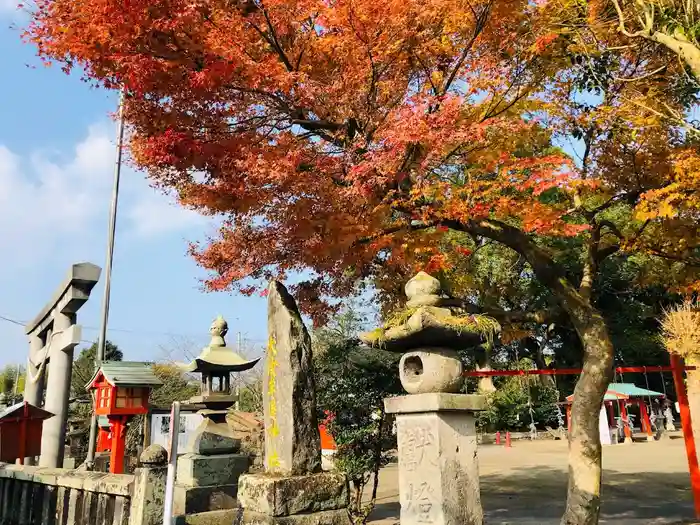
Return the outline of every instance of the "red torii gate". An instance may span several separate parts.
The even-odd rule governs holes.
[[[673,376],[677,399],[680,408],[681,424],[685,443],[696,518],[700,518],[700,469],[692,427],[692,423],[688,399],[683,374],[686,370],[696,370],[696,366],[685,366],[682,358],[674,354],[670,354],[670,366],[615,367],[615,373],[642,373],[660,371],[658,372],[671,371]],[[582,368],[569,368],[567,369],[513,370],[500,370],[464,371],[464,377],[528,376],[533,375],[581,375]]]

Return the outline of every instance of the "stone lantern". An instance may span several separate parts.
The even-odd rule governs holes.
[[[178,458],[177,477],[174,494],[174,510],[176,514],[187,514],[226,509],[235,507],[238,477],[249,469],[250,457],[240,453],[240,440],[235,438],[226,421],[226,415],[236,399],[231,395],[230,374],[246,371],[256,365],[259,359],[246,360],[226,345],[225,337],[228,331],[227,322],[219,315],[210,326],[211,341],[191,363],[181,366],[182,371],[201,374],[201,394],[190,398],[189,403],[203,407],[198,413],[203,416],[203,420],[193,434],[183,455]]]
[[[388,398],[384,400],[386,412],[396,414],[399,466],[400,520],[402,525],[412,525],[421,523],[479,525],[483,522],[478,473],[475,413],[485,408],[485,396],[460,394],[463,384],[463,369],[458,351],[475,347],[500,329],[498,323],[486,317],[465,314],[458,302],[441,296],[440,281],[421,271],[405,285],[408,301],[404,311],[394,315],[384,327],[360,335],[365,344],[403,354],[399,366],[401,384],[409,395]]]
[[[226,346],[225,337],[228,331],[227,322],[219,315],[213,322],[210,328],[211,341],[191,363],[182,367],[185,372],[201,373],[201,394],[190,399],[189,403],[205,405],[206,409],[199,412],[204,416],[219,423],[224,422],[227,411],[236,400],[231,394],[230,373],[247,371],[256,365],[260,358],[248,361]]]

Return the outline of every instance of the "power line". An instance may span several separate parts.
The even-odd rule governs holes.
[[[12,323],[18,325],[23,326],[26,324],[19,321],[0,315],[0,320],[4,320],[4,321]]]
[[[137,335],[159,335],[183,337],[192,337],[201,338],[203,334],[166,332],[148,331],[129,329],[109,328],[109,332],[129,333]],[[0,315],[0,320],[2,320],[16,325],[24,327],[26,323],[6,316]],[[267,342],[263,339],[246,338],[244,340],[251,342],[257,342],[262,343]],[[90,330],[99,330],[100,328],[92,326],[83,326],[83,329]],[[85,342],[93,342],[82,340]]]

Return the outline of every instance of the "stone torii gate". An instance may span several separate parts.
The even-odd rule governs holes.
[[[25,326],[29,342],[29,353],[24,394],[24,400],[40,408],[46,391],[44,409],[56,415],[43,423],[41,446],[40,466],[44,467],[59,468],[63,466],[65,435],[66,431],[74,349],[81,341],[81,327],[76,324],[76,313],[88,299],[101,274],[101,268],[90,263],[79,263],[72,266],[67,276],[49,301],[34,320]],[[34,458],[25,458],[25,464],[33,464]]]

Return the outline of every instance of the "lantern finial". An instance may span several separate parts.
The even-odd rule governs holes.
[[[228,331],[228,325],[223,316],[219,315],[212,323],[209,330],[212,337],[209,347],[225,347],[226,345],[224,337],[225,337]]]

